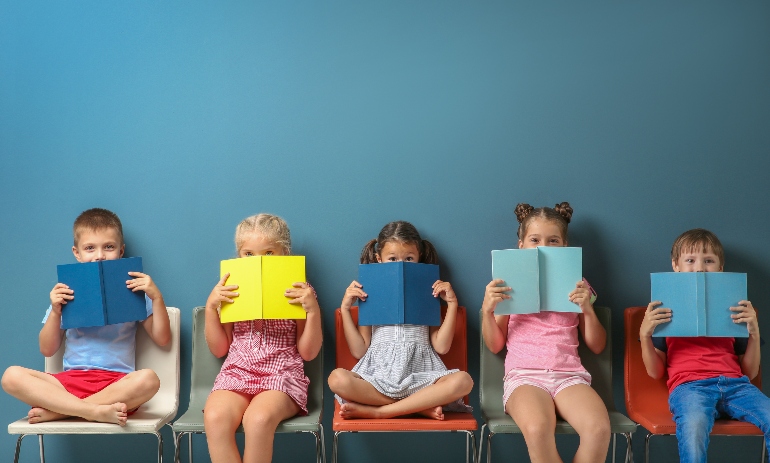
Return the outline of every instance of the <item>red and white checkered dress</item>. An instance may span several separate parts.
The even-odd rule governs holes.
[[[229,390],[254,395],[267,390],[283,391],[301,407],[300,415],[307,414],[307,395],[309,380],[304,373],[304,365],[296,345],[296,336],[297,326],[295,320],[255,320],[233,323],[233,339],[226,359],[216,379],[212,390]]]

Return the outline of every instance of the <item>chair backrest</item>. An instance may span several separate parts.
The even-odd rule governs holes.
[[[626,407],[630,418],[638,422],[637,411],[654,409],[663,412],[668,412],[668,389],[666,385],[666,377],[659,379],[654,379],[648,375],[642,359],[641,346],[639,339],[639,331],[647,307],[629,307],[624,312],[625,349],[624,360],[625,371],[624,378]],[[761,372],[751,382],[761,389]]]
[[[458,369],[462,371],[467,371],[467,330],[466,311],[464,307],[460,306],[457,311],[454,336],[450,349],[447,353],[440,356],[445,365],[449,369]],[[345,338],[340,309],[335,310],[336,361],[336,367],[350,370],[355,366],[358,361],[350,352],[347,342]],[[353,306],[350,310],[354,323],[358,324],[358,306]],[[446,314],[446,307],[442,307],[441,314],[442,321]],[[464,401],[468,402],[467,395]]]
[[[172,307],[167,307],[170,324],[171,340],[165,347],[158,346],[150,337],[146,330],[140,326],[136,329],[136,369],[151,369],[158,375],[161,385],[159,390],[152,399],[142,406],[142,411],[151,412],[155,410],[168,411],[168,404],[174,404],[173,414],[175,414],[178,407],[179,397],[180,352],[179,348],[180,338],[180,309]],[[45,359],[45,371],[51,373],[60,372],[63,368],[63,357],[66,341],[63,340],[59,350],[52,356]]]
[[[226,357],[218,358],[213,355],[209,349],[205,339],[205,307],[196,307],[193,311],[192,367],[191,380],[190,409],[194,406],[202,409],[210,392],[213,387],[215,379]],[[325,382],[323,375],[323,346],[316,358],[309,362],[305,362],[304,369],[306,375],[310,381],[310,385],[308,393],[308,410],[318,410],[322,406],[323,398],[323,386]]]
[[[612,365],[611,310],[606,307],[595,307],[595,311],[600,322],[605,329],[607,336],[605,349],[599,354],[592,353],[581,339],[578,349],[582,364],[592,376],[592,386],[604,402],[608,410],[615,410],[612,392]],[[482,337],[480,337],[481,364],[480,369],[480,400],[482,409],[492,410],[496,408],[500,409],[503,393],[504,362],[506,353],[505,347],[498,354],[493,354],[486,346]]]

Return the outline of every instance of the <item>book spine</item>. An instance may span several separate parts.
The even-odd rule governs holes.
[[[706,286],[705,273],[699,272],[696,275],[696,292],[697,336],[707,336],[707,325],[708,321],[706,315]]]
[[[406,305],[405,301],[406,299],[404,278],[405,276],[405,268],[404,270],[405,263],[401,262],[398,267],[399,278],[396,280],[400,282],[398,290],[399,292],[398,299],[399,304],[398,313],[398,320],[400,324],[404,324],[406,317],[405,318]]]

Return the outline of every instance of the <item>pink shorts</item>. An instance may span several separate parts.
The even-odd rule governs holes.
[[[537,387],[542,389],[549,393],[553,399],[561,390],[571,386],[579,384],[591,385],[591,376],[586,370],[576,371],[564,371],[533,369],[517,369],[513,368],[507,372],[504,378],[503,407],[505,407],[513,391],[519,386],[526,385]]]
[[[56,378],[69,393],[81,399],[88,397],[102,390],[126,376],[125,373],[95,369],[90,370],[70,370],[50,375]]]

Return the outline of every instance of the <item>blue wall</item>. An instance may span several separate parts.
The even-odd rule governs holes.
[[[749,297],[761,311],[770,307],[770,262],[767,172],[770,166],[770,4],[764,1],[726,2],[431,2],[153,2],[53,2],[1,0],[0,5],[0,291],[5,299],[0,335],[0,366],[43,367],[36,341],[57,264],[71,262],[71,223],[80,211],[96,206],[114,209],[124,221],[128,255],[140,255],[170,304],[183,309],[183,383],[180,411],[186,410],[189,387],[191,309],[204,301],[217,280],[219,260],[233,256],[233,227],[245,216],[265,210],[284,216],[291,226],[296,253],[308,255],[308,274],[318,291],[324,314],[327,347],[333,338],[333,311],[356,272],[360,249],[388,220],[407,219],[438,246],[444,272],[469,310],[471,375],[478,377],[478,310],[490,275],[490,250],[515,246],[514,204],[524,201],[540,207],[568,199],[575,209],[570,243],[585,247],[585,274],[613,312],[616,403],[622,408],[622,309],[648,302],[649,272],[670,270],[669,251],[673,238],[688,228],[705,227],[717,232],[727,249],[727,270],[749,273]],[[344,440],[341,459],[384,463],[398,457],[458,461],[464,448],[459,437],[367,436]],[[152,461],[153,444],[150,437],[49,438],[50,458],[60,462]],[[713,458],[754,459],[761,446],[757,438],[741,441],[718,439],[711,445]],[[275,462],[312,459],[312,438],[279,436]],[[24,404],[0,393],[1,422],[9,422],[27,413]],[[526,459],[522,438],[502,438],[496,446],[498,458],[507,452]],[[659,461],[677,461],[673,437],[653,445]],[[0,434],[0,455],[10,459],[15,438]],[[559,437],[564,457],[570,460],[578,440]],[[24,443],[23,462],[36,461],[36,442]],[[200,461],[206,461],[205,442],[196,442]],[[761,316],[761,330],[770,334],[770,317]],[[332,348],[326,348],[327,371],[333,364]]]

